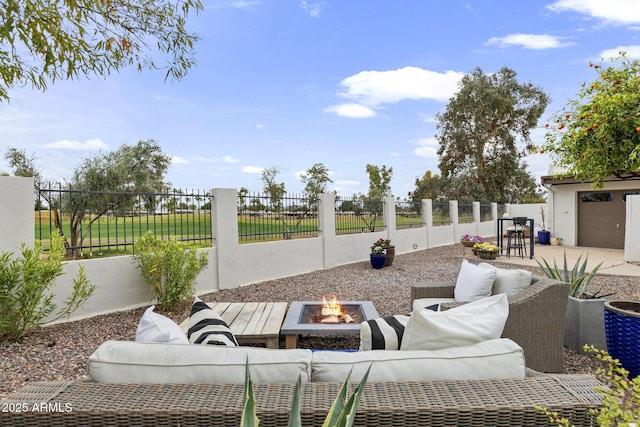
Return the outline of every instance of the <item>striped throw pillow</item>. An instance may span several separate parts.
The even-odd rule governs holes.
[[[197,298],[192,307],[189,319],[187,335],[190,344],[205,344],[237,347],[238,343],[234,335],[224,320],[212,309],[205,303]]]
[[[410,316],[404,315],[396,315],[388,317],[373,319],[361,323],[360,340],[360,351],[375,350],[399,350],[404,332],[406,326],[409,320]]]

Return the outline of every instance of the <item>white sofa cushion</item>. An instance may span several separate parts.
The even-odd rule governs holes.
[[[165,342],[165,343],[188,344],[189,342],[185,334],[179,326],[172,320],[153,311],[156,306],[150,306],[144,313],[137,327],[135,341],[149,343],[153,342],[160,343]]]
[[[454,299],[458,302],[465,302],[472,301],[490,296],[492,291],[492,287],[496,276],[495,270],[468,262],[466,259],[463,259],[454,290]]]
[[[125,341],[106,341],[89,357],[89,373],[93,381],[103,383],[175,383],[194,384],[198,383],[217,384],[245,384],[245,364],[248,359],[252,380],[256,383],[295,383],[300,374],[304,383],[310,380],[312,354],[311,350],[300,349],[288,350],[267,349],[254,347],[232,347],[184,344],[140,343]]]
[[[478,265],[494,269],[496,272],[496,277],[494,283],[493,282],[492,295],[504,293],[508,295],[512,295],[521,291],[529,287],[531,283],[532,274],[530,271],[519,269],[511,269],[499,268],[487,263],[481,263]]]
[[[373,319],[361,323],[360,338],[360,351],[377,350],[399,350],[403,334],[410,317],[406,315],[396,315],[387,317]]]
[[[371,364],[371,370],[368,378],[368,382],[383,381],[413,381],[475,379],[524,378],[526,369],[523,349],[514,342],[505,338],[485,341],[467,346],[455,347],[431,351],[426,350],[416,351],[381,351],[347,352],[317,351],[313,353],[312,370],[312,382],[343,382],[349,372],[353,368],[351,380],[355,382],[360,380]]]
[[[469,345],[475,343],[500,337],[504,328],[509,312],[508,300],[505,294],[500,294],[471,302],[445,311],[417,310],[412,313],[405,330],[400,350],[435,350],[444,348]]]

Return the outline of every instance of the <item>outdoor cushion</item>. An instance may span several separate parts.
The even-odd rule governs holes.
[[[396,315],[383,318],[372,319],[361,323],[360,338],[360,351],[377,350],[399,350],[406,324],[409,320],[409,316],[405,315]]]
[[[491,295],[493,283],[496,276],[495,270],[468,262],[466,259],[463,259],[454,290],[454,297],[456,302],[465,302],[477,300]]]
[[[202,346],[189,344],[141,343],[126,341],[106,341],[89,357],[89,373],[93,381],[103,383],[133,383],[228,384],[244,384],[246,362],[248,362],[252,380],[256,383],[295,383],[300,374],[303,382],[310,381],[311,350],[306,349],[282,350],[247,347]]]
[[[179,326],[172,320],[153,311],[156,306],[150,306],[144,313],[137,328],[135,342],[146,342],[188,344],[189,342],[185,334]]]
[[[511,269],[499,268],[487,263],[481,263],[478,265],[493,269],[496,271],[496,277],[493,284],[492,293],[494,295],[504,293],[508,295],[512,295],[521,291],[530,286],[532,274],[530,271],[519,269]]]
[[[475,379],[524,378],[526,369],[523,349],[511,340],[502,338],[478,343],[472,345],[448,348],[431,351],[426,350],[416,351],[369,351],[345,353],[341,352],[314,352],[312,363],[312,382],[343,382],[352,368],[351,381],[359,381],[371,365],[368,382],[385,381],[417,381],[440,380]]]
[[[442,298],[425,298],[415,299],[413,303],[412,310],[429,309],[435,311],[440,311],[440,304],[456,302],[454,298]],[[434,305],[436,309],[434,310]]]
[[[238,347],[238,343],[233,333],[225,321],[212,309],[205,303],[198,298],[195,299],[189,319],[187,335],[189,343],[196,344],[203,344]]]
[[[432,350],[467,345],[483,341],[499,338],[503,331],[509,312],[508,300],[505,294],[500,294],[471,302],[445,311],[417,310],[413,312],[406,327],[400,350]]]

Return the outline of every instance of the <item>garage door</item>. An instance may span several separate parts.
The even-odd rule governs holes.
[[[578,246],[624,249],[626,207],[625,206],[626,196],[630,194],[640,194],[640,189],[636,190],[614,191],[591,191],[578,193]]]

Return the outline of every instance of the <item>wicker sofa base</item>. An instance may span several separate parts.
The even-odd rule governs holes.
[[[547,417],[536,412],[535,405],[558,411],[569,418],[577,426],[596,426],[594,415],[589,414],[589,409],[600,406],[601,397],[593,388],[602,384],[590,375],[544,375],[510,380],[477,380],[386,383],[368,383],[357,411],[354,426],[414,426],[437,425],[476,426],[549,425]],[[100,384],[87,381],[69,382],[42,382],[34,383],[6,396],[1,402],[0,426],[236,426],[240,424],[243,385],[113,384]],[[254,385],[260,426],[286,426],[294,388],[291,384]],[[337,395],[340,385],[335,383],[306,383],[302,389],[302,420],[304,426],[321,426],[331,404]]]

